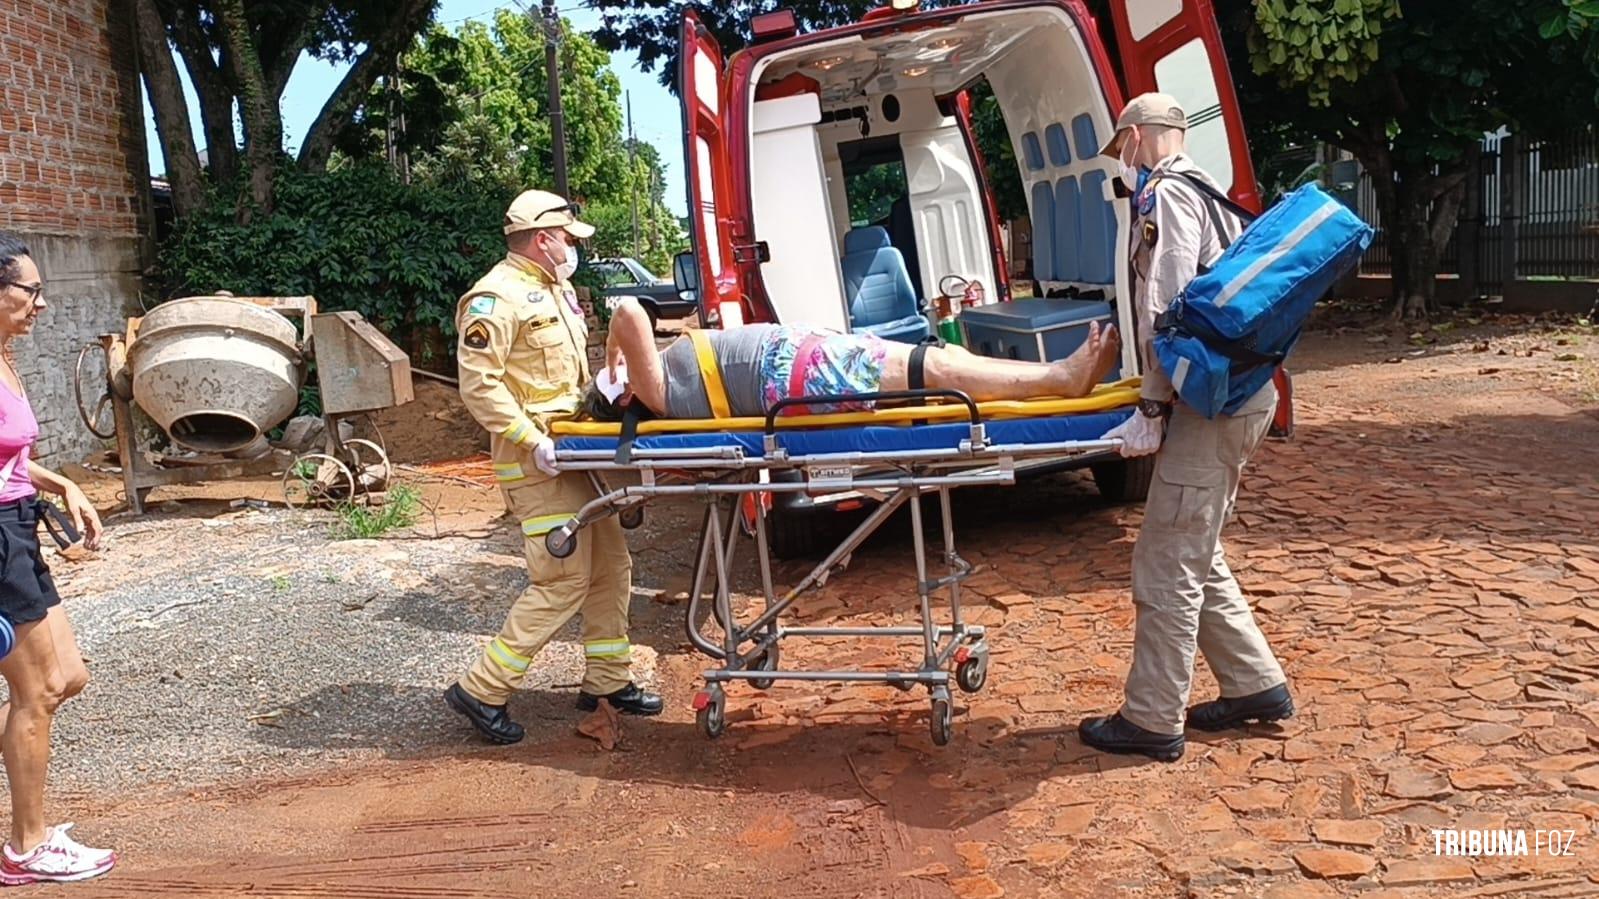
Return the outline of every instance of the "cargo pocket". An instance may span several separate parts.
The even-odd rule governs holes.
[[[578,379],[577,362],[565,326],[557,322],[556,324],[526,331],[525,339],[532,352],[531,374],[540,393],[555,394],[563,393],[576,384]]]
[[[1153,524],[1169,530],[1188,532],[1208,531],[1215,526],[1222,511],[1226,481],[1225,472],[1217,468],[1178,463],[1170,464],[1163,461],[1156,469],[1157,488],[1152,491],[1148,514]]]

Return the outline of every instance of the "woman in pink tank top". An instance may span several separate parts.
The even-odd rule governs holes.
[[[59,495],[88,549],[97,547],[102,527],[95,510],[75,483],[30,459],[39,428],[12,359],[11,342],[30,333],[44,306],[42,277],[26,246],[13,236],[0,231],[0,631],[13,631],[13,649],[0,660],[0,673],[9,685],[10,701],[0,708],[0,749],[8,776],[12,809],[10,838],[0,849],[0,885],[88,879],[109,872],[117,859],[113,851],[84,847],[69,836],[70,824],[46,825],[44,800],[52,721],[59,704],[81,691],[89,680],[86,666],[39,547],[38,526],[44,505],[39,492]]]

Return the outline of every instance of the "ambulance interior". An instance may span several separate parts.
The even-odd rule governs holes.
[[[762,281],[779,318],[915,342],[930,333],[923,309],[939,291],[973,279],[992,300],[1008,274],[996,271],[983,195],[986,186],[950,99],[985,79],[998,101],[1019,165],[1032,221],[1032,274],[1045,295],[1080,295],[1113,301],[1124,295],[1117,248],[1128,229],[1128,208],[1112,194],[1118,164],[1097,154],[1112,129],[1114,118],[1082,35],[1067,14],[1056,6],[981,12],[935,27],[865,38],[853,36],[765,56],[755,64],[749,159],[755,234],[770,247]],[[1115,303],[1123,332],[1130,333],[1130,309]],[[1124,341],[1125,371],[1135,365],[1130,341]]]

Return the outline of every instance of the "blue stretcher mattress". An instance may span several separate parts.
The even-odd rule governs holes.
[[[911,426],[868,426],[778,430],[778,443],[793,456],[856,452],[883,454],[915,450],[953,449],[970,436],[970,424],[965,421]],[[984,422],[989,442],[998,445],[1031,445],[1096,440],[1128,418],[1132,409],[1122,408],[1113,411],[1032,418],[1002,418]],[[763,434],[758,431],[695,432],[639,435],[634,442],[634,449],[710,449],[739,446],[747,456],[756,457],[763,455]],[[562,450],[615,450],[620,439],[615,436],[557,435],[556,444]]]

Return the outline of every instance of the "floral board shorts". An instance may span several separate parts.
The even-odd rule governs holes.
[[[762,343],[760,368],[762,396],[767,408],[790,396],[853,395],[879,392],[888,348],[882,339],[870,334],[846,334],[793,327],[776,328]],[[794,414],[812,414],[869,409],[873,405],[870,401],[826,403],[794,408]]]

